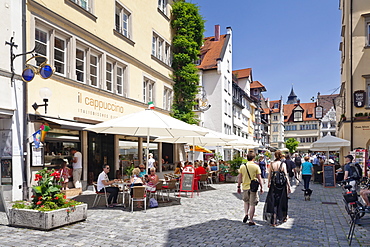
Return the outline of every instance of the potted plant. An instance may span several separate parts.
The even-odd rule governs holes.
[[[32,228],[44,230],[48,230],[72,223],[84,220],[87,218],[87,204],[67,199],[65,195],[61,191],[61,184],[62,179],[59,172],[54,170],[47,170],[46,168],[34,174],[37,185],[33,186],[32,202],[20,201],[14,203],[9,211],[10,213],[9,217],[10,225],[14,226]]]
[[[346,121],[346,117],[345,114],[341,114],[341,121]]]
[[[229,160],[230,166],[230,168],[226,177],[226,181],[230,181],[235,182],[236,180],[236,176],[238,176],[239,172],[239,170],[240,166],[244,163],[246,163],[246,160],[238,154],[234,157],[234,159],[230,161]]]

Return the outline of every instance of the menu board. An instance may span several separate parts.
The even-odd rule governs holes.
[[[324,165],[324,167],[323,172],[324,170],[323,177],[323,181],[324,187],[335,187],[335,166],[331,165]]]
[[[193,191],[193,185],[194,173],[182,173],[180,188],[180,191]]]
[[[4,185],[11,185],[12,183],[12,160],[10,159],[2,159],[1,162],[1,184]]]

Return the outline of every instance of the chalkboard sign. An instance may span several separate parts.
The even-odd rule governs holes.
[[[335,167],[332,165],[324,165],[324,167],[323,172],[324,170],[323,177],[324,187],[335,187]]]
[[[180,191],[190,191],[190,192],[194,191],[193,186],[194,173],[182,173],[180,189]]]

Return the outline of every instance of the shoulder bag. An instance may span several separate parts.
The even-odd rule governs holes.
[[[258,183],[260,182],[254,179],[252,180],[249,173],[247,165],[245,165],[246,167],[246,171],[247,169],[248,176],[251,181],[250,186],[250,191],[253,192],[257,192],[260,184]]]

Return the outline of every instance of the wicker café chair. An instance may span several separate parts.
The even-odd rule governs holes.
[[[133,214],[133,206],[134,202],[143,201],[144,203],[144,211],[146,214],[146,199],[145,186],[134,186],[133,189],[133,194],[130,199],[129,203],[131,204],[131,211]]]

